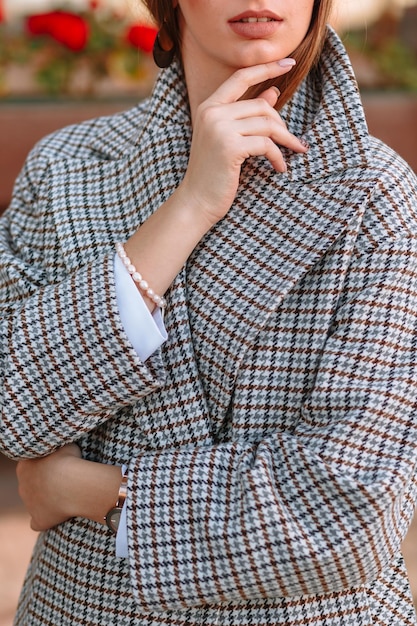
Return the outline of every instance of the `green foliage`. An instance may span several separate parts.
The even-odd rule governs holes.
[[[417,92],[417,55],[407,43],[401,39],[398,27],[391,22],[387,29],[387,22],[375,25],[366,31],[355,31],[345,34],[345,44],[353,59],[361,66],[366,66],[371,72],[373,77],[370,85],[362,76],[361,72],[357,71],[360,87],[370,87],[388,90],[400,90]],[[360,84],[362,79],[365,84]]]

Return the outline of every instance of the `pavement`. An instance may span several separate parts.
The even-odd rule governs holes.
[[[14,463],[10,462],[0,455],[0,626],[12,626],[14,614],[25,573],[37,535],[29,526],[29,519],[22,506],[18,497]],[[406,561],[413,593],[417,603],[417,518],[404,543],[404,554]]]

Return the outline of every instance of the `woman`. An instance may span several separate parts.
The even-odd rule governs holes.
[[[154,55],[164,68],[150,100],[129,112],[65,129],[37,145],[17,182],[13,201],[1,224],[1,256],[3,409],[1,435],[3,451],[19,462],[20,491],[40,535],[26,579],[16,619],[16,625],[101,624],[358,625],[417,624],[400,548],[414,509],[417,448],[416,376],[417,294],[416,181],[406,164],[368,134],[354,78],[342,44],[326,25],[330,1],[150,0],[148,4],[161,28]]]

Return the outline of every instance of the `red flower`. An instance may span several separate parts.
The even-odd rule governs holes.
[[[130,44],[146,53],[150,53],[152,51],[157,32],[157,30],[153,27],[141,24],[137,24],[130,26],[126,34],[126,39]]]
[[[88,40],[89,32],[88,25],[80,16],[67,12],[58,10],[47,13],[34,15],[27,18],[27,28],[30,34],[35,35],[48,35],[68,48],[74,51],[81,51],[86,45]]]

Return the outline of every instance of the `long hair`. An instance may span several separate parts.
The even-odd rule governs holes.
[[[303,80],[317,63],[325,41],[326,27],[330,14],[333,0],[314,0],[312,17],[308,31],[304,39],[291,55],[297,62],[296,66],[287,74],[279,78],[270,80],[253,87],[245,94],[245,98],[255,97],[270,86],[277,86],[282,93],[278,101],[277,108],[281,108],[284,104],[290,100]],[[176,10],[173,6],[172,0],[143,0],[159,28],[164,27],[165,33],[172,42],[175,49],[175,54],[180,58],[181,42],[181,37]]]

